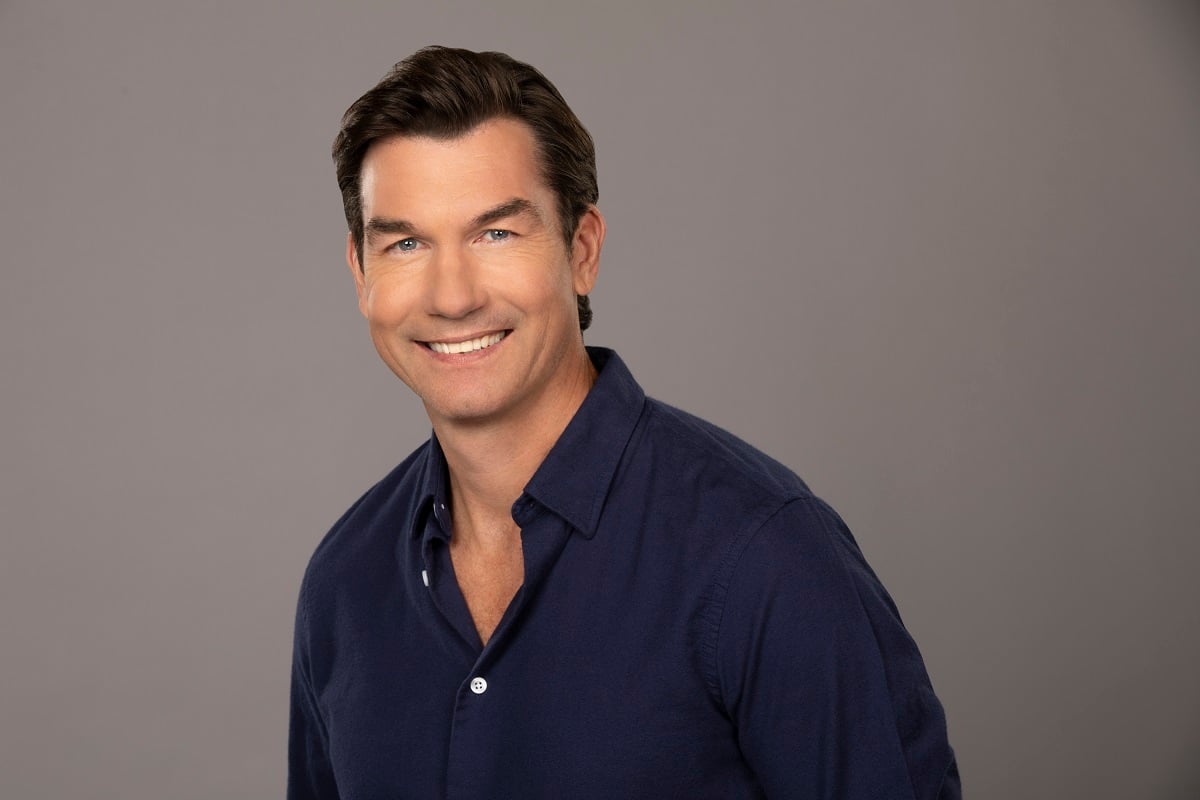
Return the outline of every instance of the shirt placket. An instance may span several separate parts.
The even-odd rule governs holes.
[[[536,610],[529,606],[570,536],[570,529],[561,519],[546,511],[530,497],[523,495],[513,506],[513,517],[521,528],[526,581],[515,595],[488,643],[479,652],[472,669],[459,686],[455,700],[447,767],[447,797],[459,800],[494,797],[495,783],[490,779],[493,769],[500,767],[497,749],[504,740],[506,720],[530,699],[514,695],[504,667],[506,653],[523,645],[520,636],[523,618]],[[467,608],[455,584],[447,589],[457,593],[462,607]],[[467,624],[474,625],[466,611]]]

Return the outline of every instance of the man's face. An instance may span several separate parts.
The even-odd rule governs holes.
[[[385,364],[421,398],[434,424],[499,421],[527,417],[531,420],[566,401],[588,368],[578,324],[575,295],[589,293],[594,283],[605,226],[596,209],[589,210],[579,225],[570,256],[557,226],[555,197],[540,176],[532,134],[522,122],[495,118],[456,140],[401,136],[373,144],[363,163],[361,186],[365,230],[361,269],[352,239],[348,241],[347,258],[357,284],[360,309],[368,321],[374,343]]]

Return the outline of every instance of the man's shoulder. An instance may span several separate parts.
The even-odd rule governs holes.
[[[767,504],[782,504],[795,499],[811,499],[813,495],[807,485],[792,469],[726,429],[684,410],[652,398],[646,398],[646,445],[663,463],[658,469],[678,469],[684,474],[704,473],[730,489]]]
[[[592,417],[604,423],[588,426],[590,439],[577,445],[581,450],[559,460],[573,466],[590,463],[590,452],[604,454],[598,462],[616,472],[602,471],[599,478],[610,500],[647,503],[656,508],[689,507],[692,514],[729,519],[739,516],[749,524],[775,512],[791,501],[814,498],[808,486],[793,470],[721,426],[645,394],[615,352],[591,347],[589,351],[601,372]],[[614,491],[607,492],[609,475],[619,483]],[[611,457],[614,450],[620,453],[619,461]]]
[[[431,442],[426,441],[356,500],[331,527],[314,551],[306,572],[305,583],[310,583],[319,575],[338,573],[345,569],[356,571],[365,562],[390,553],[400,529],[411,522],[416,511],[430,456]]]

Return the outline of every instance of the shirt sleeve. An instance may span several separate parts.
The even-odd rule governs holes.
[[[330,762],[327,729],[318,707],[311,679],[310,641],[303,593],[297,607],[293,652],[288,760],[287,800],[335,800],[339,797]]]
[[[943,710],[933,691],[918,649],[903,626],[896,607],[864,559],[846,526],[833,510],[819,500],[808,498],[788,503],[747,539],[728,581],[716,648],[716,677],[720,698],[736,727],[739,747],[769,797],[808,797],[847,800],[959,800],[961,794],[955,757],[948,741]]]

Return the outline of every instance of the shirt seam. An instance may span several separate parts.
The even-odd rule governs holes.
[[[311,660],[311,637],[309,601],[309,588],[306,581],[301,591],[300,602],[300,609],[303,619],[304,648],[303,657],[299,659],[299,666],[303,683],[303,689],[308,697],[313,709],[317,716],[316,721],[318,725],[328,760],[329,735],[326,722],[326,712],[316,694],[313,683],[310,664]]]
[[[803,497],[788,497],[766,508],[760,520],[752,521],[742,528],[727,546],[708,594],[707,603],[710,607],[710,630],[708,638],[702,645],[703,660],[702,671],[706,686],[717,705],[729,714],[721,687],[718,652],[721,629],[732,579],[743,555],[754,537],[772,520],[791,504],[808,499]]]
[[[298,606],[298,628],[303,637],[303,649],[295,655],[301,688],[314,717],[309,722],[315,726],[316,732],[320,739],[319,769],[328,775],[328,779],[336,788],[337,780],[330,748],[330,738],[326,718],[326,711],[316,693],[311,672],[311,632],[309,603],[310,583],[307,577],[302,583]],[[289,792],[291,781],[295,778],[291,775],[293,768],[290,762],[293,756],[289,742]],[[309,780],[313,774],[313,764],[306,764]]]
[[[837,515],[825,502],[814,496],[790,498],[764,519],[745,540],[727,574],[725,595],[721,600],[721,611],[714,634],[712,652],[712,666],[715,682],[716,699],[727,712],[731,712],[725,706],[721,690],[718,649],[725,602],[728,596],[728,589],[741,558],[755,537],[770,522],[786,509],[802,503],[809,507],[824,538],[825,546],[849,583],[862,618],[870,628],[876,667],[881,672],[887,688],[888,704],[892,713],[892,724],[890,728],[896,748],[904,765],[911,797],[916,797],[916,788],[913,784],[913,771],[909,769],[908,758],[896,722],[899,718],[893,684],[880,648],[876,626],[867,610],[859,584],[852,576],[853,570],[847,565],[844,554],[828,543],[832,537],[839,536],[840,532],[831,528],[828,514]]]
[[[853,571],[846,562],[844,554],[837,548],[830,548],[838,564],[849,581],[863,618],[871,630],[871,637],[874,644],[873,653],[877,667],[881,673],[887,689],[888,703],[892,713],[892,724],[888,727],[894,738],[894,743],[904,765],[909,784],[910,796],[916,798],[917,788],[913,783],[914,774],[909,765],[907,752],[896,724],[900,717],[899,711],[896,706],[896,694],[894,689],[892,676],[887,668],[887,663],[883,656],[877,627],[871,616],[863,599],[859,582],[852,578]],[[829,521],[825,514],[818,513],[815,516],[827,538],[838,535],[838,531],[831,530]],[[836,512],[819,500],[817,504],[836,516]]]

